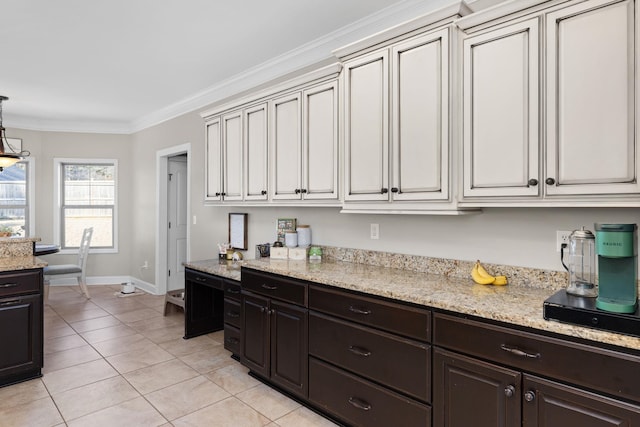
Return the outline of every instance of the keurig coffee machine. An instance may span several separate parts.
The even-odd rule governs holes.
[[[619,313],[635,313],[637,304],[637,224],[600,224],[596,223],[595,227],[596,235],[596,247],[599,283],[596,304],[597,308],[605,311]]]

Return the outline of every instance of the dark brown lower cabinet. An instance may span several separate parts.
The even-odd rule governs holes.
[[[308,394],[308,367],[307,363],[308,347],[308,309],[247,292],[243,292],[242,321],[242,328],[243,333],[241,362],[253,372],[261,376],[276,385],[298,396],[306,398]]]
[[[231,352],[234,359],[239,360],[241,351],[241,315],[242,311],[241,294],[241,288],[240,283],[229,280],[223,280],[224,292],[224,348]]]
[[[223,279],[216,276],[200,272],[194,270],[186,269],[185,274],[185,339],[224,329],[224,300]]]
[[[418,402],[393,391],[310,356],[309,361],[309,400],[319,408],[337,418],[344,421],[353,426],[406,426],[427,427],[431,425],[431,408],[427,405]]]
[[[27,270],[0,274],[0,386],[6,385],[41,376],[41,369],[43,365],[43,330],[42,269],[37,270]]]

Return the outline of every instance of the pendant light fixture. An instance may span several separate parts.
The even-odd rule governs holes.
[[[7,167],[13,166],[16,163],[21,160],[23,156],[27,157],[30,153],[24,150],[19,153],[13,152],[13,147],[9,143],[6,137],[5,131],[7,130],[3,127],[2,105],[3,101],[10,99],[8,97],[0,95],[0,171]],[[7,152],[5,148],[9,148],[11,151]]]

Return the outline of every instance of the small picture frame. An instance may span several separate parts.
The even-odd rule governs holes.
[[[248,215],[247,213],[229,213],[229,241],[230,245],[233,249],[244,250],[248,249],[247,229]]]
[[[296,231],[297,226],[297,222],[296,218],[279,218],[277,221],[277,241],[284,243],[285,239],[285,233],[288,231]]]

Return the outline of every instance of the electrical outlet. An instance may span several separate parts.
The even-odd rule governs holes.
[[[374,239],[375,240],[379,239],[379,224],[370,224],[370,239]]]
[[[144,264],[140,267],[143,269],[148,269],[148,261],[144,261]]]
[[[557,234],[556,243],[556,251],[559,252],[561,251],[561,245],[564,244],[569,245],[569,236],[570,236],[572,232],[570,231],[557,231],[556,234]]]

